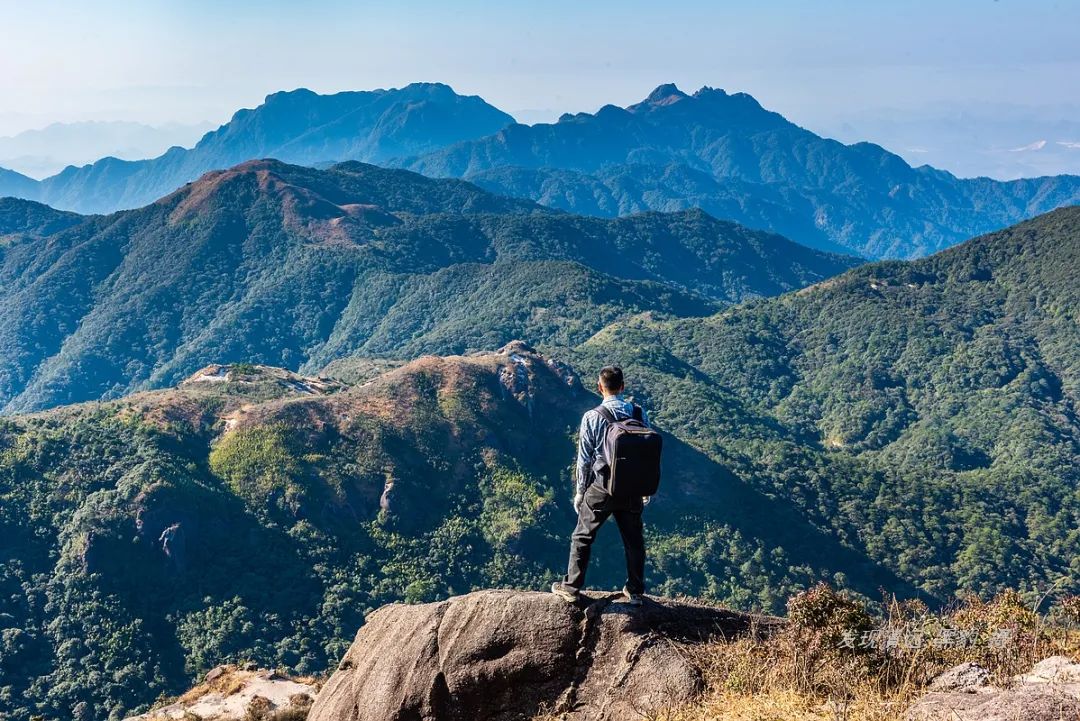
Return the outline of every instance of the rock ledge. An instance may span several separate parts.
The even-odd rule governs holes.
[[[750,616],[715,607],[662,599],[648,599],[640,609],[624,605],[616,594],[590,594],[574,606],[546,593],[488,590],[423,605],[389,604],[369,616],[338,668],[317,697],[308,721],[398,721],[405,718],[429,721],[511,721],[549,712],[568,720],[605,720],[638,719],[655,709],[692,700],[702,691],[702,676],[686,652],[688,646],[776,626],[777,620]]]

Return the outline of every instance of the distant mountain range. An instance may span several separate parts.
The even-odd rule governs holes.
[[[593,114],[564,115],[557,123],[508,127],[491,136],[464,142],[406,162],[405,166],[432,176],[466,177],[494,192],[529,197],[552,207],[611,216],[648,209],[672,211],[697,206],[716,216],[778,232],[801,243],[824,249],[842,248],[869,258],[920,256],[1063,205],[1080,202],[1080,175],[1005,182],[984,179],[963,180],[929,167],[912,168],[899,157],[871,143],[844,144],[818,136],[765,109],[750,95],[706,88],[688,96],[672,84],[655,89],[643,102],[624,108],[608,105]]]
[[[361,353],[408,359],[424,352],[456,352],[499,345],[521,335],[539,343],[578,344],[615,319],[646,311],[663,316],[702,316],[724,304],[784,292],[826,279],[859,262],[856,258],[820,253],[769,233],[753,231],[695,210],[672,214],[650,213],[618,219],[573,216],[521,200],[496,196],[460,180],[432,180],[413,173],[351,162],[320,170],[272,161],[254,161],[207,176],[140,210],[83,218],[29,201],[0,200],[0,409],[11,412],[118,395],[173,383],[209,361],[258,363],[316,369],[339,357]]]
[[[9,137],[0,137],[0,165],[33,177],[41,178],[55,174],[70,165],[83,165],[107,156],[125,159],[138,159],[154,157],[175,146],[189,147],[214,126],[210,124],[150,126],[142,123],[118,121],[85,121],[70,123],[53,123],[43,128],[25,131]]]
[[[348,160],[383,162],[395,157],[419,154],[463,140],[485,136],[514,121],[511,117],[475,97],[460,96],[442,84],[417,83],[398,89],[320,95],[307,90],[275,93],[255,110],[239,110],[226,125],[204,136],[192,149],[174,147],[156,159],[133,161],[105,158],[90,165],[69,168],[36,184],[26,177],[0,177],[0,194],[37,200],[59,208],[85,213],[104,213],[145,205],[214,169],[224,169],[248,160],[272,157],[286,162],[310,165]]]
[[[72,168],[39,182],[16,174],[0,173],[0,193],[40,201],[59,208],[92,214],[142,206],[213,169],[223,169],[250,159],[271,157],[292,163],[323,166],[350,159],[412,169],[431,176],[466,178],[493,192],[528,198],[553,208],[610,218],[646,210],[675,211],[698,207],[714,216],[783,235],[808,246],[874,258],[903,258],[920,256],[1064,205],[1080,202],[1080,176],[1058,176],[1003,182],[982,178],[965,180],[929,167],[913,168],[897,156],[867,142],[848,145],[822,138],[761,107],[750,95],[705,88],[689,96],[671,84],[659,87],[642,102],[625,108],[605,106],[597,112],[563,116],[557,123],[525,126],[478,98],[460,96],[443,84],[417,84],[398,89],[321,96],[306,90],[271,95],[258,109],[239,111],[230,122],[206,136],[191,150],[175,148],[156,159],[132,162],[108,158],[80,168]]]

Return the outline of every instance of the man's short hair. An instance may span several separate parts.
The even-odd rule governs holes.
[[[624,378],[622,369],[617,366],[606,366],[600,371],[599,378],[600,384],[604,390],[613,393],[618,391],[624,388]]]

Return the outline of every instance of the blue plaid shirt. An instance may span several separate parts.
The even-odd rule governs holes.
[[[608,423],[607,419],[594,408],[586,412],[582,417],[579,434],[576,470],[576,491],[583,494],[593,479],[591,467],[601,446]],[[605,397],[603,404],[618,420],[633,417],[633,404],[625,400],[622,395]],[[642,421],[649,426],[648,416],[642,408]]]

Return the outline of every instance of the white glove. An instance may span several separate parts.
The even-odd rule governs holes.
[[[583,494],[579,491],[575,493],[573,501],[573,506],[576,513],[580,513],[580,507],[583,500]]]
[[[644,496],[643,495],[642,500],[643,507],[648,505],[649,504],[651,500],[651,496]]]

